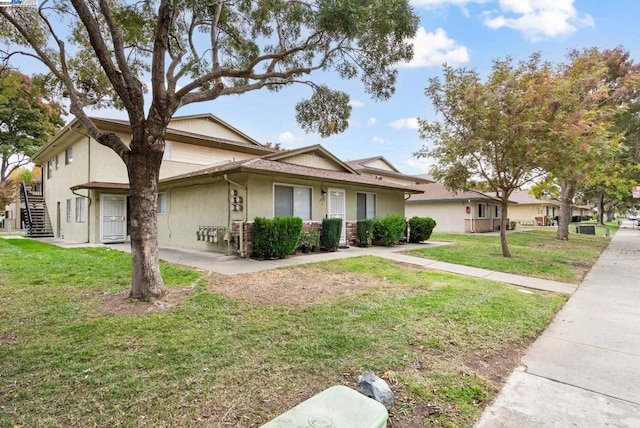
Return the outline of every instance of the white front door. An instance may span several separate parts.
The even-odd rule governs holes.
[[[328,199],[328,218],[339,218],[343,219],[342,224],[340,241],[340,245],[346,245],[346,226],[345,222],[346,216],[346,201],[345,190],[341,189],[328,189],[329,198]]]
[[[101,243],[113,243],[124,242],[126,239],[126,195],[107,195],[101,195]]]

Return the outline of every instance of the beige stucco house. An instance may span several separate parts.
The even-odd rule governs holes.
[[[433,218],[437,223],[435,231],[442,233],[478,233],[499,230],[501,210],[499,200],[480,192],[471,190],[454,192],[449,191],[441,183],[427,183],[410,186],[424,193],[413,194],[405,201],[405,215],[409,218],[416,216]]]
[[[420,190],[409,190],[406,186],[369,177],[359,173],[319,145],[283,152],[267,147],[214,116],[204,114],[173,118],[166,133],[166,148],[160,174],[158,205],[159,245],[224,252],[248,256],[252,253],[252,224],[254,218],[293,215],[303,218],[305,229],[319,228],[324,217],[339,217],[344,219],[342,244],[354,244],[356,219],[393,214],[404,215],[404,195]],[[34,162],[43,166],[44,195],[55,236],[81,242],[102,243],[121,242],[127,239],[127,206],[128,182],[125,166],[115,153],[88,137],[78,122],[72,121],[33,157]],[[125,141],[129,140],[130,131],[125,121],[109,119],[94,119],[101,130],[116,132]]]
[[[515,190],[508,199],[512,202],[508,204],[508,213],[510,221],[515,221],[519,224],[524,225],[545,226],[559,215],[560,202],[548,199],[539,199],[534,196],[527,190]]]

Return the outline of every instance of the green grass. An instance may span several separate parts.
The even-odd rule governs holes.
[[[524,275],[576,284],[580,283],[586,273],[595,262],[602,251],[607,247],[610,240],[604,234],[595,236],[571,233],[568,241],[555,240],[556,228],[537,228],[530,230],[518,231],[507,235],[511,258],[503,258],[500,242],[500,237],[496,235],[472,234],[433,234],[430,240],[451,242],[453,245],[420,249],[413,252],[427,258],[497,271]],[[575,227],[570,228],[575,232]]]
[[[209,292],[196,271],[164,264],[161,271],[169,287],[183,287],[195,283],[195,290],[178,306],[155,314],[119,315],[103,311],[104,297],[127,290],[131,271],[129,254],[103,248],[62,249],[29,240],[0,240],[0,427],[133,426],[259,426],[297,403],[337,382],[353,386],[356,376],[366,370],[394,374],[400,394],[392,414],[393,426],[403,426],[403,418],[419,415],[428,403],[435,403],[440,412],[424,417],[424,426],[471,426],[499,389],[500,384],[473,367],[472,361],[497,357],[525,346],[538,335],[565,301],[564,297],[545,293],[526,294],[499,283],[410,269],[373,256],[313,265],[324,270],[367,281],[379,281],[389,286],[365,289],[356,297],[337,297],[327,302],[298,307],[258,304]],[[290,269],[291,275],[306,267]],[[223,275],[214,280],[223,283]]]

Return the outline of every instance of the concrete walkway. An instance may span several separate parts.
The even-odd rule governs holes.
[[[518,275],[497,272],[489,270],[443,262],[402,253],[408,250],[450,245],[450,243],[434,241],[429,241],[422,244],[406,244],[389,247],[374,246],[365,248],[351,247],[332,252],[324,252],[297,256],[276,260],[267,260],[261,261],[233,256],[226,256],[219,253],[164,247],[159,249],[159,257],[163,260],[173,263],[184,265],[207,271],[230,275],[257,272],[291,266],[369,255],[373,255],[400,262],[411,264],[428,269],[502,282],[521,287],[532,289],[572,294],[576,289],[578,285]],[[42,238],[40,241],[67,248],[93,246],[100,246],[130,252],[130,243],[114,244],[86,244],[54,238]]]
[[[512,374],[493,405],[486,409],[476,428],[521,427],[640,427],[640,231],[633,229],[630,222],[625,222],[578,289],[557,315],[552,323],[530,348],[522,360],[523,365]]]

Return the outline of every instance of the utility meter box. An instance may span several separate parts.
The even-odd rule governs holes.
[[[262,428],[383,428],[387,426],[388,413],[384,405],[346,386],[338,385],[329,388],[303,402],[262,426]]]

